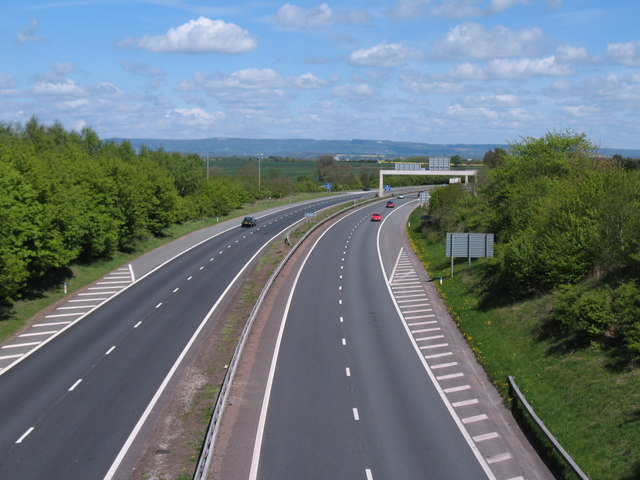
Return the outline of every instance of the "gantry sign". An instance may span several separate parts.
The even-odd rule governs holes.
[[[477,170],[427,170],[423,169],[415,170],[395,170],[380,170],[379,183],[379,191],[378,196],[383,197],[384,175],[411,175],[415,176],[420,175],[431,175],[455,177],[460,177],[464,176],[465,180],[465,183],[468,183],[468,177],[477,175]]]

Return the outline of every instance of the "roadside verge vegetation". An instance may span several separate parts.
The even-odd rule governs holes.
[[[569,132],[551,133],[541,138],[525,138],[496,155],[471,190],[455,184],[434,191],[428,208],[414,211],[408,232],[414,246],[433,278],[443,277],[443,283],[435,282],[459,327],[497,388],[507,397],[507,376],[512,374],[533,408],[577,463],[592,479],[627,480],[640,478],[640,217],[640,172],[619,161],[598,156],[596,148],[582,135]],[[445,256],[445,232],[494,232],[496,259],[474,260],[469,270],[466,259],[456,260],[454,277],[450,279],[450,259]]]

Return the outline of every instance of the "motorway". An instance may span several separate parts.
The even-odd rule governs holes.
[[[137,280],[112,298],[65,327],[0,372],[0,479],[81,479],[128,478],[118,468],[150,412],[201,331],[217,320],[218,308],[230,288],[263,248],[291,224],[310,212],[344,201],[346,197],[332,198],[284,208],[261,217],[257,228],[239,229],[237,220],[231,228],[220,227],[220,231],[207,240],[185,251],[164,264],[157,257],[137,272]]]
[[[320,479],[488,479],[513,480],[553,478],[516,427],[478,365],[437,296],[434,286],[411,252],[403,230],[415,200],[396,202],[396,209],[385,209],[383,202],[354,210],[317,235],[285,277],[267,319],[257,320],[253,349],[247,353],[222,422],[219,444],[208,478],[266,480],[289,478]],[[374,209],[383,213],[383,224],[369,221]]]

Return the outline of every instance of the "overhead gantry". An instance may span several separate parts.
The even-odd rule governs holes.
[[[477,170],[380,170],[379,183],[379,189],[378,196],[383,198],[384,192],[384,175],[410,175],[414,176],[423,175],[439,176],[460,177],[464,176],[466,184],[468,181],[469,177],[477,175]]]

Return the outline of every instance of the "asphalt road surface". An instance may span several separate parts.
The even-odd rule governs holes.
[[[552,476],[520,432],[439,299],[432,282],[411,251],[403,229],[416,200],[407,199],[386,210],[383,202],[353,211],[321,233],[297,260],[280,290],[269,319],[258,327],[248,359],[241,368],[221,427],[220,442],[210,478],[244,478],[263,480],[291,478],[318,479],[497,479],[501,480],[548,479]],[[382,223],[369,221],[373,210],[383,213]]]
[[[142,269],[146,274],[109,301],[0,373],[0,478],[21,480],[38,479],[84,479],[127,478],[117,469],[153,406],[199,333],[206,325],[216,321],[217,308],[232,284],[263,247],[277,234],[309,212],[343,201],[344,197],[284,208],[261,218],[257,227],[249,229],[235,227],[224,230],[158,268],[167,259],[158,254],[150,256]],[[166,247],[170,257],[178,253]]]
[[[295,288],[280,346],[262,441],[257,479],[291,478],[322,479],[392,478],[419,479],[487,478],[485,472],[442,402],[412,346],[390,295],[378,255],[378,232],[381,224],[369,221],[369,208],[353,213],[328,230],[309,257]]]

